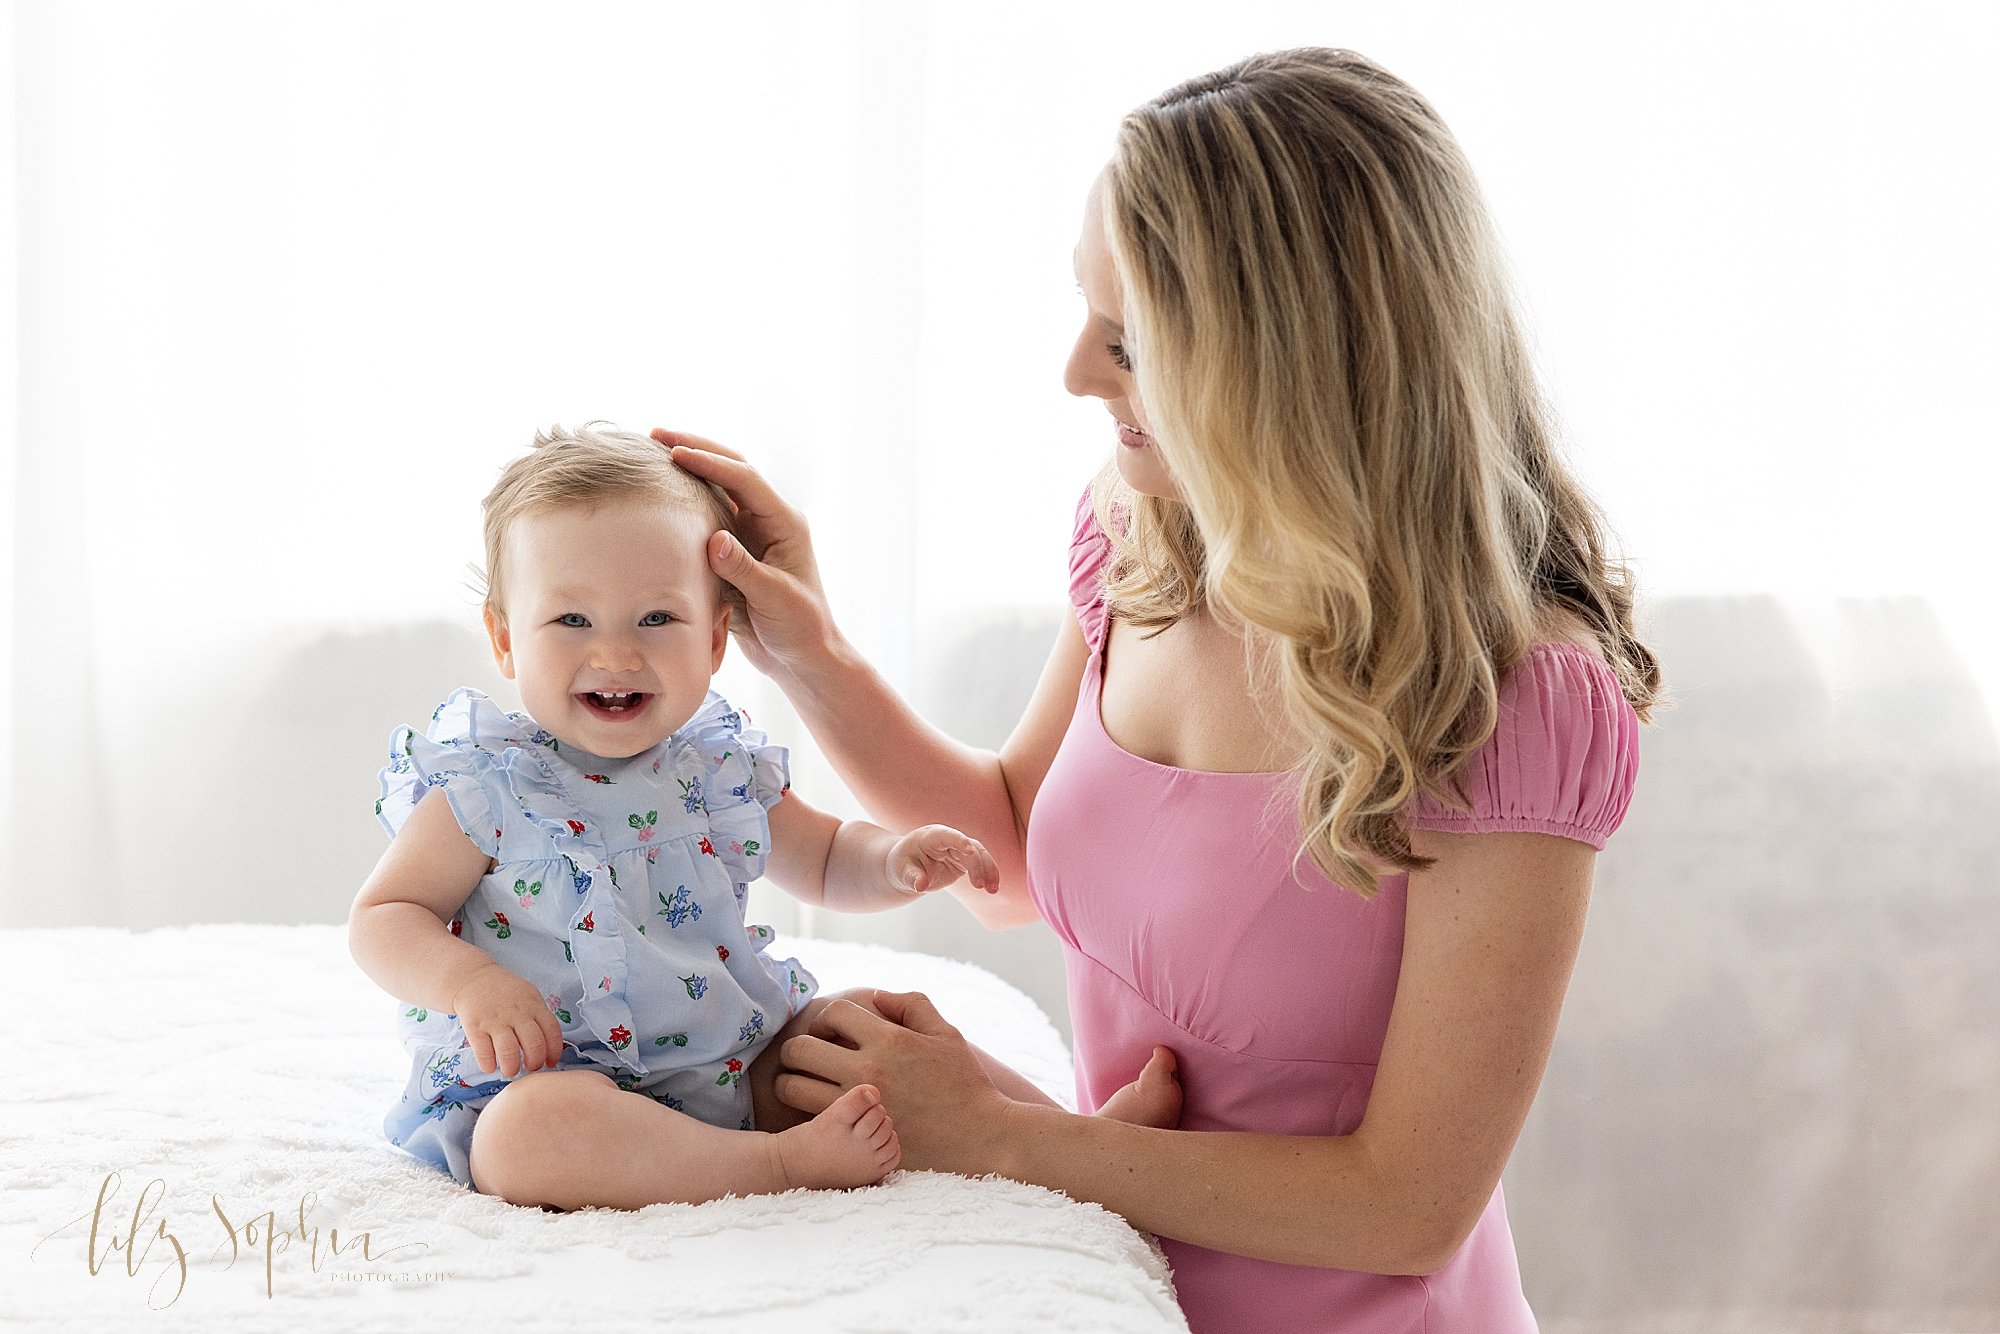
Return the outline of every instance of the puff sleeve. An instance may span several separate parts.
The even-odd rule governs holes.
[[[1070,598],[1087,644],[1094,652],[1101,646],[1106,620],[1106,599],[1104,589],[1104,574],[1112,552],[1110,539],[1098,523],[1092,508],[1090,487],[1086,486],[1078,503],[1069,555],[1070,571]]]
[[[1573,644],[1538,643],[1502,682],[1496,731],[1458,772],[1472,807],[1467,813],[1422,793],[1404,808],[1404,826],[1462,833],[1510,831],[1544,832],[1574,839],[1601,850],[1626,813],[1637,777],[1639,721],[1611,669],[1594,650]]]
[[[771,837],[767,812],[789,789],[789,753],[786,747],[771,743],[765,733],[749,725],[749,718],[718,693],[711,690],[703,706],[681,731],[701,763],[703,801],[707,809],[716,853],[737,883],[746,883],[762,877]]]
[[[392,838],[400,832],[417,803],[432,788],[441,788],[461,829],[482,852],[497,859],[511,816],[518,819],[519,803],[511,797],[506,768],[500,757],[503,748],[533,744],[539,739],[522,719],[506,713],[481,691],[462,687],[436,708],[425,734],[400,726],[391,735],[389,763],[379,772],[380,794],[375,804],[376,815]]]

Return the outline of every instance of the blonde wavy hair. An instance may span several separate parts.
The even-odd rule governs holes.
[[[577,428],[555,425],[538,431],[529,452],[510,461],[482,503],[484,567],[472,567],[476,593],[494,614],[504,617],[505,535],[519,517],[573,507],[591,509],[629,500],[646,500],[689,512],[714,529],[734,531],[732,506],[720,489],[674,464],[666,448],[649,437],[593,420]],[[723,603],[742,603],[740,593],[718,577]]]
[[[1110,250],[1125,290],[1125,340],[1156,444],[1185,501],[1135,494],[1106,469],[1092,502],[1115,548],[1106,588],[1113,615],[1163,629],[1203,604],[1246,626],[1259,679],[1271,684],[1307,750],[1294,772],[1303,847],[1327,879],[1372,897],[1379,875],[1424,868],[1397,816],[1419,791],[1469,810],[1456,770],[1495,730],[1499,682],[1559,607],[1586,621],[1641,720],[1661,697],[1659,663],[1633,631],[1633,579],[1607,552],[1602,515],[1559,458],[1474,173],[1439,116],[1413,89],[1354,52],[1309,47],[1257,55],[1170,89],[1125,117],[1102,189]]]

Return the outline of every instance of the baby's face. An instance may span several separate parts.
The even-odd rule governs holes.
[[[628,758],[660,743],[699,709],[726,649],[728,613],[704,554],[710,530],[693,514],[656,503],[622,500],[596,509],[565,508],[518,518],[505,535],[505,615],[487,617],[494,651],[502,673],[518,683],[524,708],[535,722],[562,742],[603,757]]]

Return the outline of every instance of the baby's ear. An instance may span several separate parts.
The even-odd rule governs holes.
[[[500,612],[489,602],[483,607],[483,617],[494,659],[503,677],[510,680],[516,679],[511,652],[511,639],[504,613]]]
[[[732,599],[726,596],[719,601],[712,629],[712,672],[719,670],[726,654],[731,620]],[[734,600],[740,602],[740,597]]]

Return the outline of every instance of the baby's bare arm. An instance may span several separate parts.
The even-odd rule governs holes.
[[[456,1013],[455,998],[470,978],[499,964],[476,945],[452,935],[445,925],[471,894],[491,862],[460,830],[444,796],[435,790],[423,796],[358,893],[349,916],[349,951],[359,966],[391,996],[442,1012]]]
[[[844,912],[875,912],[906,905],[922,895],[970,876],[979,889],[998,890],[999,868],[981,844],[946,826],[928,825],[900,836],[864,820],[842,821],[807,804],[790,791],[768,812],[773,846],[766,864],[771,880],[802,901]]]

